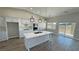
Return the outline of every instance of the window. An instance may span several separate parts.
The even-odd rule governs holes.
[[[56,22],[52,22],[54,23],[47,23],[47,29],[50,29],[53,30],[51,29],[55,30],[56,28]]]

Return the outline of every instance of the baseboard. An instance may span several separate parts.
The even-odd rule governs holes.
[[[17,39],[15,38],[19,39],[19,37],[17,36],[13,37],[8,37],[8,39]]]

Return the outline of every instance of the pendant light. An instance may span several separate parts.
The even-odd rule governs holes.
[[[41,13],[41,7],[40,9],[40,16],[38,20],[39,24],[40,23],[42,22]]]
[[[42,21],[41,17],[40,19],[39,17],[38,22],[41,23]]]
[[[31,15],[30,22],[34,22],[35,18],[32,16]]]
[[[45,10],[46,14],[45,13],[46,17],[47,17],[47,7]],[[45,17],[44,21],[47,23],[47,18],[46,19]]]
[[[47,29],[47,20],[48,18],[43,19],[45,20],[46,26],[46,31]],[[47,13],[48,11],[46,7],[46,9],[46,15],[47,17]]]

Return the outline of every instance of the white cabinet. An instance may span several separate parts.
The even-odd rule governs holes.
[[[24,41],[26,49],[28,49],[29,52],[30,48],[34,47],[42,43],[50,40],[50,36],[52,33],[53,32],[42,31],[42,32],[38,34],[34,34],[34,32],[28,33],[24,33],[24,37],[25,37]],[[39,46],[39,48],[40,48],[40,47]]]
[[[4,17],[0,17],[0,41],[2,41],[7,40],[7,36],[6,27],[6,22]]]
[[[46,28],[46,23],[42,22],[43,23],[38,23],[38,30],[42,30],[41,31],[43,30],[43,32]]]
[[[33,24],[29,22],[31,21],[25,18],[21,18],[20,20],[19,18],[19,33],[20,37],[24,37],[24,34],[22,33],[26,33],[34,31],[33,30]]]

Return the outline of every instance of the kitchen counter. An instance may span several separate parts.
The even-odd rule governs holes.
[[[31,48],[42,43],[50,40],[49,37],[50,39],[50,34],[52,34],[52,32],[44,31],[35,31],[37,32],[24,33],[24,35],[25,39],[24,39],[26,50],[27,48],[29,52],[30,49]]]
[[[41,31],[41,33],[35,34],[35,32],[25,33],[24,34],[25,38],[28,38],[26,39],[37,37],[42,36],[47,34],[51,34],[52,32],[45,31]],[[37,31],[36,30],[36,32],[37,32]]]

